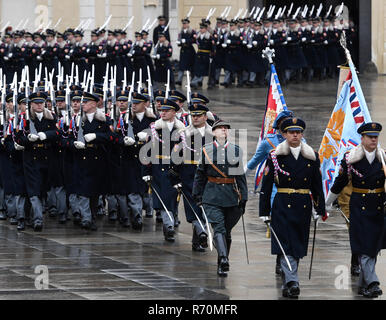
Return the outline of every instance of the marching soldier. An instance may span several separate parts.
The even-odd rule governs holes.
[[[190,126],[186,128],[183,132],[186,138],[186,145],[183,144],[179,146],[182,153],[183,163],[176,167],[176,174],[172,176],[175,180],[173,183],[175,188],[180,189],[183,193],[184,209],[187,222],[192,224],[193,231],[192,242],[192,251],[204,252],[207,247],[207,239],[206,224],[201,209],[195,203],[192,194],[194,179],[197,168],[200,158],[200,153],[202,146],[212,142],[213,138],[211,127],[207,122],[207,112],[210,110],[204,105],[195,103],[189,106],[190,114],[192,118],[192,122]]]
[[[352,185],[352,194],[350,198],[350,225],[349,230],[351,250],[353,254],[359,255],[359,261],[361,269],[358,294],[368,298],[374,298],[382,295],[382,291],[379,287],[379,280],[375,272],[377,256],[383,246],[384,230],[384,213],[385,191],[384,187],[385,181],[385,174],[382,168],[382,159],[386,161],[385,152],[378,147],[378,141],[382,126],[378,123],[373,122],[361,124],[357,132],[362,135],[361,142],[358,146],[346,153],[342,159],[339,174],[330,190],[326,202],[327,210],[331,210],[333,202],[337,199],[338,195],[349,182],[351,179]]]
[[[152,147],[150,151],[151,157],[150,161],[151,165],[147,165],[143,173],[143,180],[147,183],[151,184],[153,191],[153,205],[155,210],[160,210],[162,218],[164,236],[166,241],[173,242],[175,241],[174,235],[175,215],[177,208],[177,191],[173,186],[169,178],[169,172],[175,165],[172,160],[173,148],[180,142],[180,138],[175,134],[178,134],[178,130],[185,128],[184,124],[180,121],[176,119],[176,114],[179,110],[179,106],[174,101],[164,98],[161,102],[161,118],[153,123],[151,125],[152,138],[151,139]]]
[[[197,35],[196,41],[198,48],[196,56],[194,67],[194,77],[191,83],[192,88],[202,87],[203,78],[206,76],[209,76],[210,72],[209,73],[210,65],[210,60],[213,56],[214,49],[214,41],[208,29],[208,25],[204,23],[200,23],[200,31]]]
[[[167,79],[168,69],[170,72],[170,85],[171,89],[174,89],[174,74],[170,60],[171,56],[172,56],[173,50],[171,45],[167,39],[164,33],[159,34],[158,46],[156,51],[154,55],[153,54],[153,59],[155,59],[155,82],[157,87],[161,86],[161,84],[167,83]]]
[[[208,220],[212,225],[214,232],[213,238],[218,254],[218,265],[217,274],[221,277],[226,277],[229,270],[229,254],[232,240],[231,235],[231,230],[237,223],[241,216],[245,212],[245,208],[248,197],[246,178],[243,171],[242,156],[242,151],[238,146],[231,143],[227,140],[230,125],[222,120],[217,120],[212,127],[212,132],[214,136],[214,142],[205,145],[202,149],[202,153],[194,179],[192,195],[195,200],[198,208],[203,206]]]
[[[242,87],[242,73],[243,69],[242,54],[242,43],[244,38],[239,29],[237,29],[237,21],[233,19],[230,23],[230,30],[226,36],[226,40],[222,45],[227,51],[226,56],[225,73],[224,82],[223,84],[226,88],[230,86],[232,81],[232,75],[237,73],[238,81],[238,87]]]
[[[135,32],[135,36],[136,40],[133,44],[128,54],[127,55],[132,61],[135,74],[135,81],[138,82],[139,80],[139,75],[141,71],[142,73],[142,82],[146,81],[147,77],[147,73],[146,71],[147,67],[146,56],[147,48],[140,32]]]
[[[83,105],[82,107],[84,114],[80,122],[77,140],[72,136],[72,144],[78,150],[76,160],[78,167],[78,187],[79,205],[82,218],[82,228],[95,231],[97,228],[95,221],[98,208],[98,203],[99,195],[106,193],[106,179],[105,172],[100,168],[106,164],[106,153],[105,149],[107,144],[111,143],[113,138],[105,114],[101,112],[97,112],[97,104],[99,100],[99,96],[84,91],[83,96]],[[84,142],[79,136],[79,130],[83,131]]]
[[[176,84],[181,86],[183,77],[185,71],[193,72],[194,68],[195,57],[196,53],[193,45],[196,41],[197,36],[195,31],[190,26],[190,20],[187,18],[182,19],[183,26],[181,31],[178,36],[177,45],[181,47],[179,61],[179,67],[178,76]]]
[[[270,154],[271,150],[276,149],[277,146],[285,140],[283,133],[280,128],[282,122],[293,117],[293,112],[289,110],[285,111],[282,111],[276,118],[273,124],[273,129],[277,130],[277,133],[269,134],[267,136],[260,144],[251,160],[248,161],[246,168],[246,173],[256,169],[256,167]],[[281,255],[278,255],[276,261],[275,273],[280,276],[282,273],[280,262]],[[271,198],[271,206],[277,191],[276,186],[273,186]]]
[[[264,222],[271,225],[283,249],[283,253],[275,237],[271,238],[272,249],[271,254],[280,255],[283,282],[282,291],[284,297],[297,298],[300,293],[299,282],[297,273],[299,260],[307,255],[310,224],[312,209],[311,192],[315,210],[314,219],[316,220],[321,216],[325,216],[325,208],[319,157],[312,148],[302,141],[303,133],[306,126],[303,120],[296,118],[291,118],[281,122],[281,130],[286,140],[278,145],[269,155],[263,178],[259,204],[260,216]],[[271,198],[272,190],[274,183],[278,189],[271,207]]]
[[[83,81],[84,71],[89,69],[88,68],[86,63],[87,51],[87,43],[83,40],[83,36],[84,36],[82,31],[75,31],[74,34],[75,43],[70,51],[71,61],[75,63],[73,64],[78,67],[79,77],[79,81]]]
[[[51,147],[59,138],[59,133],[56,127],[56,120],[53,114],[44,107],[47,97],[45,93],[38,91],[30,95],[29,99],[31,107],[30,118],[25,130],[20,130],[16,137],[17,144],[24,147],[23,162],[24,171],[27,193],[32,206],[33,214],[33,225],[34,231],[41,231],[43,226],[43,213],[42,198],[49,189],[50,184],[49,179],[52,172],[50,172],[50,164],[52,160],[52,154]],[[31,130],[32,126],[36,128],[36,133]]]
[[[58,60],[57,53],[58,55],[58,45],[55,40],[56,31],[55,33],[55,31],[51,29],[47,29],[45,33],[46,39],[46,45],[41,54],[41,55],[43,59],[43,67],[46,67],[49,72],[52,72],[52,70],[55,70],[55,74],[57,74]]]
[[[257,21],[253,23],[253,29],[252,33],[250,37],[250,42],[248,45],[250,49],[249,60],[249,70],[250,72],[248,84],[249,86],[253,86],[256,80],[259,86],[262,86],[264,83],[264,76],[267,69],[267,65],[265,61],[262,56],[262,50],[266,48],[268,41],[268,37],[265,33],[261,22]]]
[[[158,42],[159,38],[159,33],[165,33],[166,40],[169,42],[170,42],[170,36],[168,28],[165,32],[166,25],[167,27],[166,21],[166,17],[162,15],[158,17],[158,21],[159,25],[154,29],[153,34],[153,42],[155,46]]]

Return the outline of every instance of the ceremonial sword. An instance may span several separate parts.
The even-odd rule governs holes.
[[[270,223],[268,222],[266,222],[275,238],[281,250],[288,265],[291,272],[292,272],[292,268],[288,259],[287,255],[286,255],[284,250],[279,240]]]
[[[169,212],[164,203],[159,195],[157,191],[151,183],[149,183],[149,185],[155,193],[157,197],[161,203],[164,209],[168,215],[170,219],[173,223],[174,225],[174,220],[169,213]]]
[[[182,189],[181,187],[180,190],[184,198],[187,202],[199,222],[199,223],[203,230],[205,230],[204,226],[202,224],[200,219],[195,211],[192,206],[190,202],[185,194]],[[210,230],[209,224],[207,223],[207,228],[209,239],[211,239],[212,238]],[[210,248],[211,252],[213,250],[213,246],[211,240],[210,242]],[[206,215],[205,217],[206,222],[207,220]],[[203,211],[204,216],[205,215],[204,213]]]

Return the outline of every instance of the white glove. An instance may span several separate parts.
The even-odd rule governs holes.
[[[225,44],[224,42],[222,45],[223,48],[226,48],[227,46],[226,42]]]
[[[244,40],[243,43],[244,45],[247,44],[247,41]]]
[[[80,141],[75,141],[74,144],[75,148],[78,149],[85,149],[85,143],[84,143]]]
[[[38,140],[39,138],[39,136],[35,134],[29,134],[27,137],[30,142],[34,142]]]
[[[181,41],[182,43],[186,43],[186,39],[182,39]]]
[[[316,211],[313,209],[312,210],[312,214],[314,221],[318,221],[320,217],[320,215],[318,215]]]
[[[177,40],[176,43],[178,45],[182,44],[181,43],[181,42]]]
[[[10,59],[6,56],[5,56],[2,58],[6,61],[8,61]]]
[[[253,46],[250,44],[248,44],[247,47],[249,49],[251,49]]]
[[[260,218],[264,223],[269,222],[270,222],[271,218],[270,216],[261,216]]]
[[[128,57],[132,57],[134,55],[130,53],[127,54]]]
[[[270,40],[269,42],[272,46],[274,44],[274,40]]]
[[[6,138],[1,138],[1,144],[4,145],[5,139]]]
[[[40,140],[43,141],[47,139],[47,137],[45,133],[43,132],[39,132],[38,135]]]
[[[328,41],[326,39],[324,42],[325,45],[328,45]]]
[[[107,54],[105,53],[101,54],[98,54],[98,57],[101,58],[106,58]]]
[[[306,42],[307,38],[305,37],[303,37],[302,40],[302,42]]]
[[[65,59],[70,60],[70,56],[69,55],[65,55]]]
[[[156,57],[156,59],[160,59],[160,54],[157,54]]]
[[[146,182],[150,181],[151,180],[151,176],[143,176],[142,179]]]
[[[85,135],[84,134],[84,138],[86,142],[88,142],[92,141],[96,139],[96,134],[94,133],[90,133]]]
[[[43,59],[40,55],[35,58],[39,61],[42,61]]]
[[[315,43],[315,40],[311,40],[311,43]]]
[[[327,196],[325,204],[327,213],[335,210],[333,206],[334,201],[338,198],[339,195],[334,193],[330,191]]]
[[[9,53],[8,56],[10,58],[12,58],[13,54],[14,53]]]
[[[254,41],[252,42],[253,46],[257,46],[257,41]]]
[[[292,41],[292,37],[287,37],[287,41]]]
[[[133,138],[129,137],[124,137],[124,142],[125,146],[130,146],[134,144],[135,142],[135,140]]]
[[[139,141],[146,141],[148,136],[149,135],[145,132],[140,132],[137,134]]]
[[[284,44],[282,45],[287,45],[288,43],[288,41],[286,41],[282,43]]]
[[[24,146],[22,146],[18,144],[15,142],[14,141],[14,146],[17,151],[21,151],[25,149]]]
[[[177,189],[182,188],[182,184],[180,183],[177,184],[173,186],[176,190]]]
[[[229,38],[227,41],[227,44],[231,44],[231,40]]]

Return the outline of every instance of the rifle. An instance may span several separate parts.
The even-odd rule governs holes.
[[[132,99],[132,95],[134,91],[135,75],[134,71],[132,74],[132,81],[129,93],[128,100],[128,113],[127,120],[126,122],[128,126],[127,131],[127,137],[130,137],[134,139],[134,134],[130,119],[131,117]]]
[[[190,77],[190,73],[191,72],[187,71],[187,86],[186,84],[187,92],[187,101],[188,109],[191,104],[191,90]],[[190,124],[192,123],[192,119],[190,114],[189,112],[189,116],[188,120]]]
[[[103,87],[103,101],[105,114],[109,113],[108,112],[108,100],[107,102],[108,97],[107,93],[108,89],[108,69],[107,72],[106,71]]]
[[[151,79],[151,75],[149,66],[147,66],[148,80],[147,78],[148,86],[148,91],[150,99],[150,104],[152,108],[154,115],[157,115],[157,112],[155,107],[154,100],[152,84]]]
[[[69,127],[71,120],[71,116],[70,99],[70,91],[69,84],[67,83],[65,91],[65,98],[66,116],[66,120],[65,118],[67,128],[69,128]]]
[[[112,102],[111,119],[113,120],[113,124],[114,130],[116,129],[118,121],[117,122],[116,97],[116,67],[115,65],[112,74],[112,76],[110,82],[110,89],[112,98]]]
[[[1,122],[3,130],[3,138],[5,138],[6,134],[6,97],[6,88],[5,77],[4,75],[4,80],[2,88],[1,97],[2,113]]]

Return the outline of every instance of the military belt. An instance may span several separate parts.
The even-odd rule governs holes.
[[[86,144],[87,149],[88,148],[92,148],[97,149],[98,146],[95,144]]]
[[[277,188],[277,192],[280,193],[284,193],[291,194],[295,193],[300,194],[308,194],[310,193],[310,189],[299,189],[283,188]]]
[[[44,148],[45,146],[45,144],[33,144],[33,147],[38,148]]]
[[[226,178],[218,177],[208,176],[208,181],[211,182],[218,184],[234,184],[236,182],[235,179],[236,178]]]
[[[212,51],[208,50],[198,49],[198,52],[206,53],[210,53]]]
[[[370,189],[366,189],[358,188],[353,187],[352,190],[355,193],[369,194],[373,194],[385,192],[385,188]]]
[[[189,164],[196,165],[200,162],[193,160],[184,160],[184,164]]]

